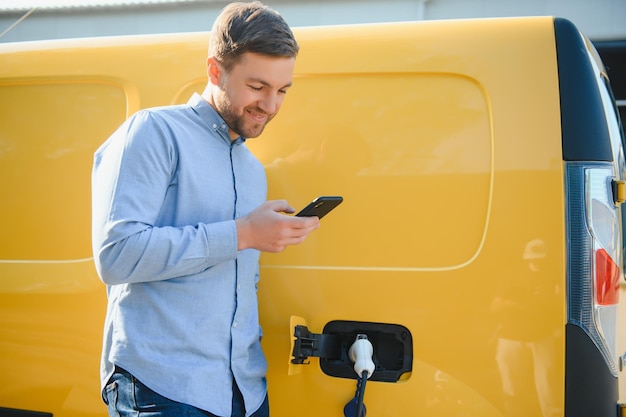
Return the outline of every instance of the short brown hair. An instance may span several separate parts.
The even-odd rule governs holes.
[[[286,22],[279,13],[258,1],[254,1],[249,3],[239,2],[232,3],[226,6],[213,24],[209,45],[209,56],[217,59],[228,71],[243,53],[249,52],[272,56],[285,57],[296,57],[299,50],[299,47],[291,30]]]

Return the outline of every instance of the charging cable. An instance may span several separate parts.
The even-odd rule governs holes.
[[[367,335],[363,334],[358,334],[355,341],[349,349],[349,357],[354,363],[354,369],[358,376],[356,399],[357,404],[356,408],[355,417],[365,417],[364,406],[364,397],[365,387],[367,379],[371,377],[375,369],[375,365],[373,361],[373,347],[371,343],[368,339]]]

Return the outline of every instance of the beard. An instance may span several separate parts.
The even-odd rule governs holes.
[[[226,123],[230,129],[238,135],[245,138],[256,138],[262,133],[267,123],[275,116],[272,114],[268,114],[262,110],[255,106],[244,107],[241,112],[238,112],[236,108],[232,104],[230,100],[226,95],[222,93],[217,100],[214,101],[217,111]],[[246,116],[248,111],[266,115],[267,119],[263,122],[255,122]]]

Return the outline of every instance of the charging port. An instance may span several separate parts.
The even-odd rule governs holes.
[[[330,376],[353,379],[357,379],[357,375],[354,370],[354,364],[349,354],[350,349],[359,334],[366,334],[373,347],[373,355],[372,359],[375,365],[375,370],[369,379],[372,381],[395,382],[408,379],[412,369],[412,335],[406,327],[394,324],[350,321],[331,321],[323,328],[323,334],[335,336],[335,340],[341,346],[335,351],[340,353],[334,357],[320,357],[320,366],[323,372]]]

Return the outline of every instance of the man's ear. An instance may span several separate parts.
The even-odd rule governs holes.
[[[213,57],[209,57],[207,60],[207,72],[209,83],[217,86],[220,84],[221,68],[218,61]]]

